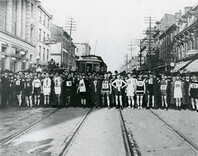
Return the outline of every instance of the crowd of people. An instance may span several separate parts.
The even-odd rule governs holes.
[[[96,73],[79,73],[63,71],[65,72],[55,71],[34,72],[29,71],[13,73],[7,72],[6,71],[0,75],[0,104],[1,108],[13,106],[22,107],[30,107],[28,108],[37,107],[70,107],[68,106],[77,107],[94,107],[98,108],[105,107],[111,108],[114,107],[124,109],[122,108],[141,109],[175,109],[179,110],[183,109],[198,110],[198,80],[195,74],[189,75],[191,74],[160,75],[156,75],[150,72],[146,74],[142,73],[127,73],[119,74],[116,70],[114,75],[110,71],[102,74]]]

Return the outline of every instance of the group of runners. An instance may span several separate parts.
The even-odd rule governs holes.
[[[133,73],[118,74],[116,71],[114,75],[110,72],[100,74],[98,73],[82,73],[66,72],[60,73],[59,71],[51,72],[41,72],[43,73],[35,72],[36,73],[26,72],[11,73],[5,72],[1,75],[0,82],[0,106],[4,107],[11,106],[18,106],[19,108],[23,106],[31,107],[49,107],[53,106],[64,107],[72,106],[91,107],[107,107],[109,108],[114,107],[124,109],[122,108],[128,107],[134,109],[154,108],[155,109],[161,108],[162,109],[179,109],[177,110],[185,109],[198,110],[198,81],[197,76],[193,74],[175,75],[155,75],[150,72],[146,74],[140,73],[137,74]]]

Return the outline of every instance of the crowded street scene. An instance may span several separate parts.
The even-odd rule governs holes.
[[[198,36],[198,5],[197,0],[185,0],[179,1],[147,0],[128,0],[124,2],[120,0],[87,0],[83,2],[79,0],[68,1],[60,0],[55,1],[41,0],[0,0],[0,7],[0,146],[0,156],[141,156],[198,156]]]

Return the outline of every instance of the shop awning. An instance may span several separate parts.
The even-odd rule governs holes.
[[[193,60],[189,60],[187,61],[183,61],[175,64],[177,65],[174,67],[175,68],[170,71],[172,72],[174,72],[172,73],[177,72],[182,68],[192,61]]]
[[[188,65],[184,68],[187,72],[198,72],[198,59],[195,60]]]

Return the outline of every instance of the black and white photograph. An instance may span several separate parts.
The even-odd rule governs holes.
[[[0,0],[0,156],[198,156],[198,0]]]

